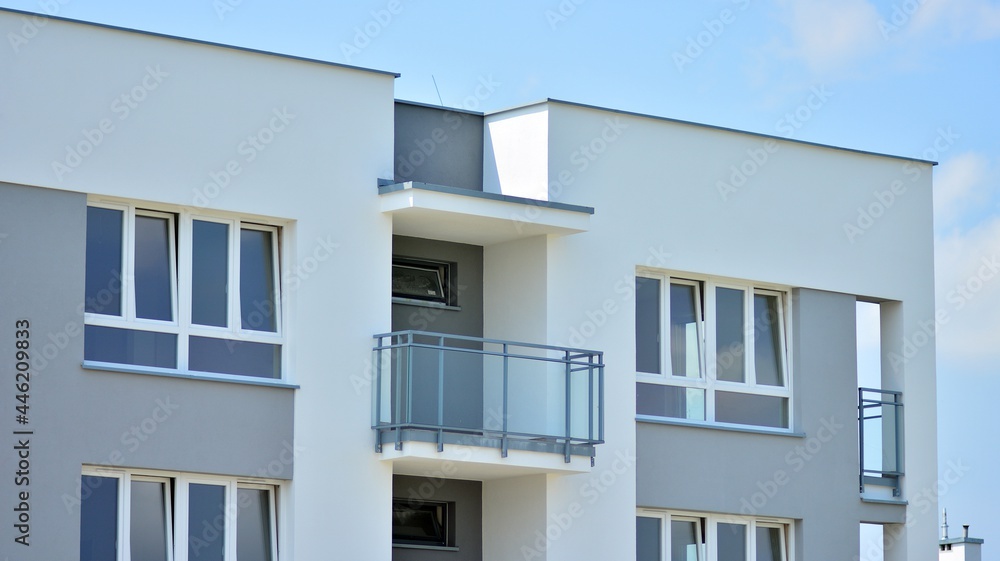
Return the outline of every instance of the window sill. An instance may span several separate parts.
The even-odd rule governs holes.
[[[729,431],[772,435],[799,438],[806,438],[806,433],[796,432],[786,429],[779,429],[762,427],[727,425],[679,419],[649,416],[645,415],[636,415],[636,421],[653,424],[660,424]]]
[[[82,366],[85,370],[102,371],[159,376],[195,380],[265,386],[290,389],[299,389],[300,386],[283,381],[245,376],[206,373],[162,368],[127,365],[92,361],[83,361]]]
[[[419,545],[413,544],[399,544],[393,543],[392,548],[405,549],[430,550],[435,551],[440,551],[459,552],[459,547],[439,546]]]
[[[392,299],[392,304],[398,304],[419,307],[425,307],[453,311],[461,311],[462,307],[449,305],[437,302],[394,296]]]

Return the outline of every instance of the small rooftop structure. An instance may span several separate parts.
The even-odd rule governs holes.
[[[969,524],[963,524],[963,537],[949,538],[948,533],[947,511],[945,509],[942,514],[941,537],[939,541],[939,561],[982,561],[982,550],[983,539],[969,537]]]

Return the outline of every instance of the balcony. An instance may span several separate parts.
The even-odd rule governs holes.
[[[537,458],[561,457],[562,462],[579,464],[580,456],[592,463],[596,445],[603,442],[603,352],[417,331],[399,331],[375,336],[374,361],[376,378],[373,387],[373,423],[376,451],[382,454],[384,444],[399,452],[418,443],[430,443],[440,455],[452,444],[464,450],[466,459],[489,464],[503,463],[516,451],[522,457],[509,465],[549,472]],[[470,450],[499,449],[499,459],[486,459]],[[431,459],[432,454],[424,454],[424,459]],[[536,456],[533,462],[524,456]],[[395,459],[406,455],[397,453]]]
[[[900,479],[903,474],[902,440],[903,420],[902,392],[887,390],[864,388],[859,388],[859,427],[860,491],[863,498],[879,500],[881,498],[897,501],[901,499]]]

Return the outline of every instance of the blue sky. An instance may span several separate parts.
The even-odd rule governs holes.
[[[999,425],[987,417],[1000,390],[1000,280],[976,277],[984,262],[1000,258],[1000,45],[1000,2],[985,0],[729,0],[694,2],[568,0],[483,2],[340,1],[188,0],[133,2],[66,0],[0,0],[1,6],[398,72],[396,90],[398,98],[487,111],[550,97],[872,151],[937,160],[934,185],[938,308],[948,311],[950,320],[937,331],[939,391],[939,452],[941,469],[961,460],[970,470],[942,496],[955,534],[963,523],[971,523],[973,536],[986,538],[986,559],[1000,559],[1000,525],[992,508],[1000,497],[1000,481],[994,476],[1000,456],[988,433]],[[802,109],[819,91],[824,101],[816,109]],[[962,285],[969,296],[955,297]],[[943,135],[951,141],[934,143]]]

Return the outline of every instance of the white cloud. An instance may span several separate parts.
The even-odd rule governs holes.
[[[777,4],[791,36],[782,40],[777,48],[766,48],[783,58],[801,60],[813,74],[827,74],[831,72],[855,70],[860,61],[902,47],[900,62],[914,66],[919,59],[910,50],[932,48],[945,42],[964,42],[1000,39],[1000,3],[996,0],[893,0],[891,5],[877,8],[871,0],[778,0]]]
[[[882,40],[878,27],[879,15],[874,6],[865,0],[791,0],[783,4],[789,9],[788,22],[792,35],[791,55],[802,60],[815,72],[822,72],[843,67],[847,63],[876,49]]]
[[[996,216],[965,232],[956,231],[936,239],[935,259],[936,263],[937,309],[946,311],[949,319],[946,324],[940,327],[937,344],[940,364],[952,367],[992,364],[994,372],[1000,360],[1000,320],[997,312],[1000,308],[1000,271],[996,270],[1000,264],[1000,216]]]
[[[941,164],[934,180],[934,199],[935,223],[939,229],[953,225],[962,212],[973,205],[982,204],[986,199],[984,190],[989,170],[989,160],[984,156],[974,152],[968,152],[956,156]]]
[[[904,26],[908,26],[907,32],[918,34],[926,31],[940,29],[946,31],[956,40],[988,40],[1000,37],[1000,4],[986,0],[924,0],[916,3],[920,6],[908,15],[900,4],[886,19],[893,23],[892,18],[896,17],[898,21],[905,21]]]

